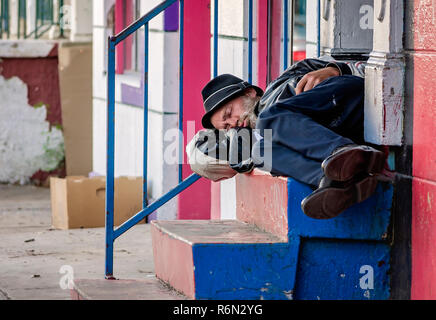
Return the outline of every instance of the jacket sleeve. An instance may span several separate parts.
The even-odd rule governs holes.
[[[358,76],[364,78],[365,74],[365,64],[363,61],[351,62],[347,62],[331,61],[325,66],[328,67],[335,67],[340,71],[340,75],[353,75]]]
[[[313,58],[307,58],[296,63],[291,66],[286,70],[276,79],[271,82],[267,87],[264,94],[255,109],[255,114],[258,115],[263,110],[274,103],[279,99],[284,99],[295,95],[295,89],[298,83],[307,73],[325,68],[331,66],[335,67],[340,71],[340,75],[355,75],[363,78],[364,76],[365,63],[362,61],[355,62],[341,61],[337,61],[329,56],[324,56],[317,59]]]

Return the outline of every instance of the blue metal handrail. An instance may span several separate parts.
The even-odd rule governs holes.
[[[179,8],[180,13],[179,18],[179,30],[180,34],[179,39],[179,120],[178,118],[179,124],[179,132],[183,132],[183,51],[184,47],[183,43],[184,25],[184,1],[180,1],[179,4],[180,10]],[[179,139],[179,183],[182,183],[183,178],[182,174],[183,152],[183,135],[181,135]]]
[[[253,38],[253,0],[249,0],[249,9],[248,30],[248,81],[251,85],[252,81],[252,73],[253,75],[252,68],[253,49],[252,51],[253,44],[252,46]]]
[[[318,0],[317,5],[317,56],[320,57],[321,55],[321,0]]]
[[[107,104],[108,108],[107,119],[107,168],[106,191],[106,259],[105,274],[107,279],[113,279],[113,245],[115,240],[132,227],[201,178],[198,174],[193,174],[184,180],[182,178],[183,148],[183,34],[184,0],[166,0],[158,5],[149,12],[131,24],[117,35],[108,38],[108,53]],[[177,1],[179,1],[179,116],[179,184],[152,204],[147,204],[147,192],[148,120],[148,97],[149,21]],[[144,126],[143,175],[143,209],[114,230],[114,170],[115,156],[114,152],[115,144],[115,64],[116,46],[142,27],[144,26]],[[249,13],[248,20],[248,81],[252,84],[253,66],[253,0],[248,0]],[[214,0],[213,77],[218,76],[218,0]],[[283,5],[284,12],[283,17],[283,65],[286,70],[288,63],[288,0],[284,0]],[[292,24],[294,21],[294,0],[292,0]],[[319,18],[318,20],[318,41],[319,37]],[[290,35],[293,37],[293,27]],[[293,47],[290,54],[293,55]],[[318,53],[320,47],[318,43]],[[318,4],[318,13],[320,8]]]
[[[149,12],[134,22],[115,36],[109,37],[108,46],[108,80],[107,103],[108,107],[107,122],[107,158],[106,201],[106,258],[105,275],[107,279],[113,279],[113,244],[116,239],[150,214],[201,178],[198,174],[193,174],[184,180],[182,180],[183,139],[183,20],[184,4],[183,0],[179,0],[180,9],[179,30],[180,35],[179,70],[180,75],[179,82],[179,128],[180,132],[179,175],[179,184],[173,189],[151,204],[147,204],[147,187],[148,183],[147,179],[148,133],[148,93],[149,23],[152,19],[171,5],[178,0],[168,0],[159,4]],[[116,46],[136,31],[144,25],[144,131],[143,168],[143,209],[116,229],[114,231],[114,171],[115,155],[114,151],[115,143],[115,64]]]
[[[213,70],[213,77],[216,77],[218,72],[218,12],[219,14],[218,5],[218,0],[214,0],[214,33],[213,37],[214,43]]]
[[[289,12],[288,7],[288,0],[284,0],[283,3],[283,69],[286,70],[288,66],[288,16]],[[294,19],[292,19],[292,22],[294,22]]]

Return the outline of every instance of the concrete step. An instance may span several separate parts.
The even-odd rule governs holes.
[[[257,226],[264,231],[269,232],[286,241],[288,238],[288,186],[288,178],[284,177],[274,177],[267,173],[256,169],[250,174],[240,174],[236,176],[236,210],[237,220],[246,222]]]
[[[74,288],[70,290],[72,300],[187,300],[188,298],[171,288],[160,280],[153,276],[145,279],[136,280],[116,280],[94,279],[74,279]]]
[[[192,220],[177,221],[152,221],[152,234],[153,250],[156,276],[191,299],[291,299],[292,274],[288,269],[292,262],[289,258],[289,247],[286,241],[275,235],[261,230],[254,226],[237,220],[210,221]]]

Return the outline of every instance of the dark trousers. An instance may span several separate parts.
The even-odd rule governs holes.
[[[280,100],[262,111],[259,115],[256,127],[263,134],[263,129],[272,129],[272,142],[269,146],[269,150],[272,154],[272,163],[263,163],[264,167],[269,167],[271,174],[291,177],[299,181],[313,186],[317,186],[323,174],[321,166],[322,161],[332,153],[338,147],[352,143],[363,144],[364,78],[348,75],[328,78],[311,90],[289,98]],[[262,139],[261,144],[257,143],[254,147],[263,149],[266,145]],[[261,153],[268,152],[265,148]]]

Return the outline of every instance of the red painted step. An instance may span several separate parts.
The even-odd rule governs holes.
[[[286,241],[288,232],[288,192],[287,183],[288,179],[285,177],[275,177],[256,169],[251,174],[240,174],[236,176],[236,208],[237,220],[247,222],[255,225],[264,231],[269,232]]]

